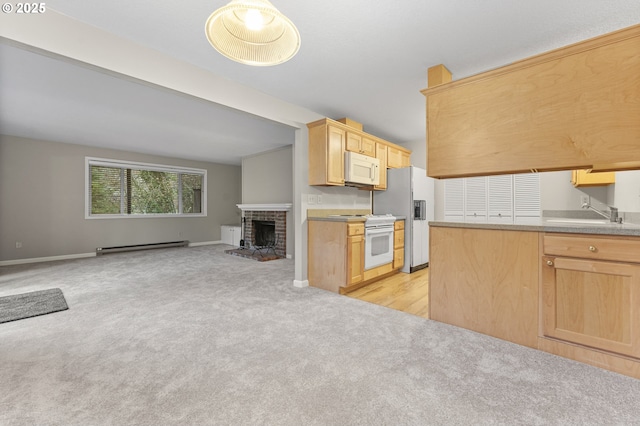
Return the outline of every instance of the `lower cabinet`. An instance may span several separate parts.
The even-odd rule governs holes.
[[[352,285],[363,281],[364,271],[365,247],[364,234],[364,226],[361,224],[349,224],[347,227],[347,285]]]
[[[640,241],[593,236],[545,235],[541,277],[542,289],[542,327],[544,336],[616,354],[640,358],[640,255]],[[624,259],[625,255],[634,257],[635,263],[618,261]]]
[[[404,220],[399,220],[394,223],[394,248],[393,265],[393,269],[399,269],[403,267],[405,259],[404,258],[404,244],[405,224]]]
[[[450,227],[432,226],[430,230],[429,301],[431,319],[458,326],[640,379],[640,241],[639,237]]]
[[[232,245],[237,247],[240,246],[241,232],[241,227],[233,225],[221,225],[221,239],[222,243]]]
[[[439,227],[430,226],[429,293],[430,319],[454,325],[530,347],[536,348],[538,335],[538,302],[539,236],[537,232],[514,231],[483,229]]]
[[[398,260],[370,269],[364,270],[366,242],[364,234],[364,222],[351,222],[337,221],[308,218],[308,275],[309,285],[330,291],[343,294],[361,287],[381,278],[398,272],[394,267]]]

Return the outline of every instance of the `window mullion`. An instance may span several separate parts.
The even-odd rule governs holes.
[[[178,214],[183,214],[183,210],[182,183],[182,173],[178,173],[177,175],[178,195]]]
[[[125,174],[124,176],[125,169],[121,168],[120,169],[120,211],[121,215],[126,213],[125,206],[125,198],[126,200],[125,191]]]

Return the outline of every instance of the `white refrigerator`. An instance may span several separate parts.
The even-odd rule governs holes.
[[[410,167],[387,170],[387,190],[373,192],[373,214],[389,214],[405,217],[405,263],[400,271],[410,273],[428,266],[429,258],[429,231],[428,222],[434,220],[434,179],[427,177],[425,169]]]

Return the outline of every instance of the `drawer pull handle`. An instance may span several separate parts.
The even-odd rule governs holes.
[[[548,260],[547,259],[546,263],[548,266],[552,266],[554,265],[553,262],[554,261]]]
[[[596,250],[598,249],[594,246],[589,246],[589,251],[594,252],[598,251]]]

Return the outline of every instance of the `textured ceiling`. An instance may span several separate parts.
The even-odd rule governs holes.
[[[211,12],[227,1],[180,2],[164,0],[113,0],[109,1],[53,0],[46,3],[48,7],[76,19],[288,102],[332,118],[349,117],[363,123],[366,131],[398,143],[425,138],[424,98],[419,91],[426,87],[426,69],[442,62],[452,71],[455,80],[543,52],[618,29],[640,23],[640,0],[542,0],[529,2],[509,0],[416,0],[400,2],[367,0],[326,0],[320,3],[295,0],[272,0],[273,4],[296,24],[302,36],[302,45],[299,54],[287,63],[273,67],[251,67],[233,62],[218,54],[208,43],[204,34],[204,23]],[[193,143],[194,147],[206,143],[235,143],[240,148],[231,156],[222,144],[218,157],[211,154],[207,159],[225,162],[236,162],[238,156],[276,146],[273,142],[257,147],[250,142],[255,135],[238,131],[237,139],[229,129],[221,129],[219,137],[212,137],[214,130],[197,118],[203,114],[231,114],[203,102],[184,99],[174,93],[160,93],[153,101],[155,105],[168,104],[145,115],[142,120],[147,129],[152,129],[154,120],[171,130],[167,109],[182,102],[192,105],[194,117],[181,119],[174,127],[183,126],[185,143]],[[291,130],[280,124],[249,120],[247,126],[255,126],[257,132],[277,139],[280,130]],[[131,107],[111,116],[122,126],[136,126],[131,117],[138,113]],[[74,100],[65,101],[65,92],[51,94],[44,90],[50,101],[71,108]],[[72,83],[93,85],[92,77],[77,75]],[[104,106],[94,105],[89,108],[97,114],[110,107],[106,99]],[[6,121],[4,115],[12,106],[3,101],[0,122]],[[28,93],[34,103],[39,93],[33,90]],[[221,118],[221,122],[233,122],[232,118]],[[126,133],[120,140],[127,147]],[[43,123],[40,132],[48,132]],[[146,149],[164,149],[150,145]],[[143,127],[132,132],[145,132]],[[102,100],[86,100],[100,104]],[[93,138],[89,130],[86,138]]]

